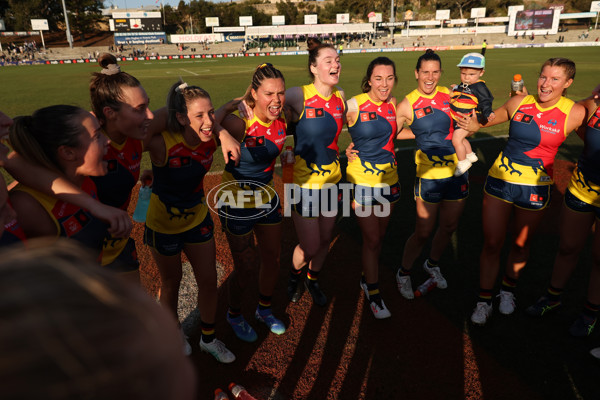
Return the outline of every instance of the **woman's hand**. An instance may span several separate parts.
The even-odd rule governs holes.
[[[146,169],[141,172],[140,176],[140,180],[142,184],[142,186],[149,186],[151,187],[153,183],[153,174],[152,170],[151,170]]]
[[[108,231],[113,237],[125,238],[129,237],[133,226],[131,219],[126,211],[103,204],[98,201],[94,206],[89,209],[92,215],[106,222],[110,225]]]
[[[471,114],[458,113],[460,117],[456,124],[461,128],[473,133],[477,132],[481,127],[478,121],[474,109]]]
[[[346,149],[345,152],[348,162],[351,162],[357,159],[357,155],[359,152],[358,150],[354,150],[354,144],[355,143],[351,142],[350,143]]]
[[[240,117],[245,119],[250,120],[253,118],[253,109],[249,107],[245,100],[240,99],[239,103],[237,105],[237,109],[240,116]]]
[[[523,89],[519,91],[515,91],[513,95],[512,90],[511,93],[510,92],[509,97],[510,97],[518,95],[522,95],[526,96],[529,95],[528,91],[525,85],[524,87],[523,85]]]
[[[592,95],[594,99],[599,99],[600,97],[600,83],[599,85],[595,87],[592,91]]]
[[[241,153],[240,148],[240,142],[235,139],[228,131],[223,128],[221,128],[218,135],[220,142],[223,155],[226,164],[231,161],[238,165],[239,163]]]

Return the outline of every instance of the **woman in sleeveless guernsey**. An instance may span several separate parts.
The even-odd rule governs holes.
[[[192,267],[198,288],[198,307],[201,318],[201,332],[200,349],[213,355],[220,363],[232,363],[236,358],[215,335],[215,319],[217,304],[217,282],[215,244],[213,234],[213,223],[204,197],[203,179],[210,168],[217,145],[213,132],[215,125],[214,109],[208,92],[196,86],[189,86],[185,83],[176,83],[170,89],[167,98],[168,119],[167,123],[168,129],[152,138],[148,144],[154,177],[143,242],[151,247],[161,278],[160,302],[176,316],[179,297],[179,288],[182,277],[182,251],[186,255]],[[186,353],[191,352],[191,348],[186,346]]]
[[[600,100],[598,94],[599,86],[594,95],[580,102],[587,110],[587,124],[581,126],[578,132],[584,139],[584,146],[566,191],[560,219],[560,242],[552,273],[551,281],[546,293],[534,304],[525,310],[529,315],[539,317],[547,315],[559,308],[561,304],[561,295],[577,264],[578,259],[595,222],[596,226],[593,234],[592,245],[592,267],[590,274],[586,303],[580,316],[572,325],[569,331],[574,337],[590,336],[595,326],[600,305],[600,142]]]
[[[336,87],[339,82],[341,67],[339,56],[333,46],[311,38],[309,50],[308,67],[313,83],[300,87],[292,87],[286,91],[286,107],[291,111],[290,129],[294,130],[295,158],[293,184],[286,187],[286,201],[291,204],[292,216],[299,241],[293,252],[293,263],[287,289],[291,302],[297,302],[301,297],[305,286],[308,290],[315,304],[325,306],[328,299],[319,286],[318,277],[326,258],[331,241],[341,194],[337,184],[341,178],[341,172],[339,160],[338,137],[341,131],[344,119],[345,105],[344,92]],[[304,282],[302,278],[302,271],[307,264],[308,268]]]
[[[272,314],[271,301],[279,273],[281,246],[281,223],[282,219],[281,202],[273,186],[273,174],[275,163],[285,143],[286,135],[286,122],[283,112],[285,97],[285,82],[282,73],[270,64],[261,64],[254,72],[251,85],[243,99],[253,116],[242,118],[229,114],[236,110],[239,100],[231,101],[217,111],[217,120],[223,120],[222,126],[241,142],[241,157],[238,165],[227,164],[222,177],[222,189],[216,193],[216,197],[222,200],[219,209],[219,216],[229,244],[234,263],[234,270],[228,280],[229,305],[227,319],[237,337],[246,342],[254,342],[257,338],[257,333],[242,315],[242,301],[244,289],[254,280],[255,266],[259,264],[258,278],[259,302],[254,315],[257,320],[266,324],[272,333],[281,334],[285,333],[285,325]],[[240,192],[253,192],[249,198],[240,196]],[[241,203],[239,199],[248,200]]]
[[[92,197],[97,197],[96,187],[90,176],[101,176],[107,173],[107,164],[103,160],[109,142],[101,132],[99,123],[93,115],[78,107],[66,105],[58,105],[39,109],[30,116],[16,118],[14,125],[10,132],[10,142],[15,151],[28,162],[57,172],[68,178],[73,184]],[[18,216],[18,221],[28,238],[47,236],[63,236],[77,241],[91,249],[100,257],[108,226],[85,209],[50,196],[20,183],[10,193],[10,199]]]
[[[407,299],[415,299],[410,275],[415,261],[420,255],[434,229],[439,215],[439,223],[434,235],[429,256],[422,266],[435,281],[438,288],[446,289],[447,283],[438,264],[457,226],[465,204],[469,189],[468,174],[454,177],[457,159],[451,139],[453,128],[450,106],[450,89],[438,85],[442,70],[441,58],[429,48],[426,53],[420,56],[416,64],[415,75],[417,82],[417,88],[407,95],[397,106],[397,123],[400,130],[398,139],[414,138],[418,149],[415,155],[416,173],[414,192],[417,213],[415,230],[405,243],[401,264],[396,274],[398,288],[402,296]],[[401,129],[406,122],[411,129]]]
[[[16,218],[16,214],[10,203],[7,187],[3,177],[0,177],[0,247],[6,246],[25,241],[25,235]],[[0,111],[0,140],[4,140],[8,139],[9,132],[10,128],[13,124],[13,120],[7,115]],[[0,166],[4,167],[8,160],[9,148],[0,142]]]
[[[362,232],[363,243],[362,248],[362,257],[363,273],[360,283],[375,318],[380,319],[387,318],[391,315],[380,295],[378,279],[379,259],[383,240],[394,205],[400,199],[400,192],[393,140],[397,136],[396,115],[396,100],[392,95],[392,90],[397,82],[395,64],[388,57],[379,57],[370,62],[361,84],[363,93],[353,97],[348,102],[347,121],[348,129],[352,139],[354,157],[350,155],[346,172],[348,181],[354,184],[352,205]]]
[[[105,204],[125,210],[128,209],[132,191],[140,177],[140,165],[142,155],[151,139],[164,130],[167,122],[167,110],[162,108],[153,113],[149,109],[149,99],[141,83],[134,76],[122,71],[113,55],[104,53],[98,61],[102,68],[101,72],[94,74],[89,88],[93,111],[101,123],[104,134],[112,141],[105,159],[108,163],[108,172],[105,176],[94,178],[98,191],[100,201]],[[139,264],[134,240],[130,237],[125,239],[112,236],[106,241],[103,251],[102,265],[118,272],[134,281],[139,282]]]
[[[149,107],[149,99],[142,85],[136,78],[120,69],[114,56],[106,53],[99,58],[99,63],[102,68],[101,72],[94,73],[89,87],[92,107],[94,112],[101,124],[104,135],[110,139],[110,145],[105,156],[108,170],[106,175],[93,178],[98,190],[99,199],[102,203],[127,211],[129,204],[132,190],[139,180],[141,159],[144,148],[143,142],[151,139],[150,126],[154,116]],[[119,273],[130,280],[139,283],[139,263],[137,256],[135,241],[131,238],[122,238],[111,235],[104,243],[102,265]]]
[[[505,239],[510,218],[513,213],[512,232],[513,241],[508,257],[500,294],[499,312],[506,315],[513,314],[515,307],[515,289],[520,272],[527,262],[531,239],[544,214],[544,210],[550,201],[554,159],[559,147],[570,133],[584,122],[585,108],[562,96],[575,77],[575,63],[565,58],[551,58],[543,64],[538,78],[536,95],[515,95],[496,111],[496,119],[489,126],[509,121],[509,138],[505,147],[489,170],[485,185],[482,214],[484,237],[484,245],[480,258],[480,280],[479,299],[470,320],[475,324],[484,325],[492,314],[492,292],[500,267],[500,255]],[[480,127],[472,117],[461,120],[462,127],[473,132]]]

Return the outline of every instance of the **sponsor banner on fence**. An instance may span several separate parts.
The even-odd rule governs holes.
[[[170,35],[170,43],[195,43],[210,42],[223,41],[223,34],[199,34],[177,35],[173,34],[175,35]]]
[[[204,59],[244,57],[262,57],[274,55],[307,55],[308,51],[293,51],[246,53],[204,54],[169,55],[138,57],[120,57],[119,61],[140,61],[192,59],[198,60],[194,62],[200,62]],[[353,49],[344,50],[344,52],[349,54],[370,53],[398,52],[413,51],[422,52],[428,49],[436,51],[455,50],[471,50],[481,46],[464,46],[457,45],[453,46],[436,46],[402,47],[383,48]],[[600,42],[568,42],[564,43],[516,44],[501,44],[491,45],[487,48],[505,49],[512,48],[553,47],[600,47]],[[68,64],[95,63],[98,61],[93,58],[87,59],[82,58],[78,59],[56,60],[40,60],[12,62],[0,62],[0,66],[33,65],[45,64],[49,65]]]
[[[134,44],[138,45],[141,44],[160,44],[167,43],[167,35],[163,32],[115,32],[114,36],[115,44],[133,45]]]
[[[12,31],[7,32],[3,31],[4,32],[0,32],[0,36],[32,36],[36,35],[39,36],[41,32],[37,31],[24,31],[10,32]]]

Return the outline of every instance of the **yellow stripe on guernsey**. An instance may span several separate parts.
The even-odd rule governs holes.
[[[149,211],[146,220],[146,225],[153,230],[161,233],[170,234],[182,233],[191,229],[202,223],[207,214],[208,209],[204,195],[200,202],[189,208],[182,208],[164,204],[159,198],[158,194],[152,193],[149,204]],[[186,144],[181,135],[176,135],[165,131],[162,134],[165,144],[166,152],[165,163],[159,167],[167,166],[169,150],[180,143],[184,143],[184,145],[193,151],[207,145],[201,142],[198,146],[192,148]],[[194,184],[202,184],[202,182],[194,182]]]
[[[152,229],[157,232],[168,234],[173,234],[185,232],[199,225],[205,218],[208,211],[204,196],[202,202],[191,208],[168,207],[162,203],[156,194],[152,193],[149,206],[152,211],[147,214],[146,224]]]
[[[586,179],[578,167],[576,167],[569,182],[568,189],[572,194],[580,200],[596,207],[600,207],[600,185],[597,184]]]
[[[58,199],[52,196],[50,196],[20,183],[12,190],[22,191],[30,195],[39,202],[41,206],[45,209],[56,228],[56,237],[60,237],[61,227],[60,229],[60,224],[53,214],[53,209],[58,201]]]
[[[339,182],[342,176],[338,153],[337,141],[343,125],[343,115],[345,106],[338,88],[334,88],[332,94],[328,97],[322,97],[316,89],[313,84],[302,86],[304,98],[304,108],[296,128],[295,141],[295,148],[294,183],[304,188],[320,188],[326,184]]]
[[[416,172],[416,177],[427,179],[443,179],[451,177],[454,175],[455,168],[458,162],[458,159],[455,153],[453,154],[442,156],[438,156],[434,155],[430,156],[418,149],[415,154]]]
[[[489,176],[511,183],[525,185],[553,185],[553,180],[543,169],[539,168],[534,169],[530,166],[520,164],[514,161],[512,161],[501,152],[488,172]]]
[[[383,164],[372,164],[368,162],[362,162],[359,157],[357,157],[348,163],[346,171],[348,182],[365,186],[374,187],[397,184],[398,182],[397,165],[391,163]]]

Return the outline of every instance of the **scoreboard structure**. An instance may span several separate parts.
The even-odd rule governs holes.
[[[136,44],[155,44],[166,43],[166,34],[164,31],[161,12],[155,12],[138,11],[134,12],[114,12],[109,22],[111,31],[115,31],[115,44],[133,45]]]

